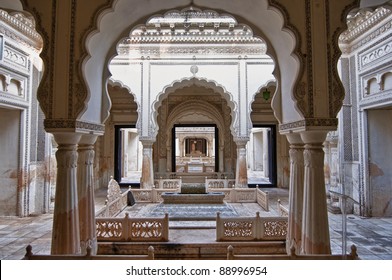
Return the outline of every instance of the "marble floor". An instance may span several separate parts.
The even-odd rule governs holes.
[[[50,250],[52,223],[53,214],[45,214],[43,215],[26,217],[22,218],[14,217],[0,217],[0,259],[20,259],[24,256],[26,246],[31,243],[34,254],[49,254]],[[361,259],[378,260],[392,260],[392,218],[366,218],[353,215],[347,215],[347,245],[348,249],[354,243],[358,248],[358,254]],[[190,221],[169,221],[170,230],[169,235],[172,241],[188,243],[215,242],[215,222],[207,220],[201,221],[194,220]],[[256,203],[234,203],[229,206],[241,216],[253,216],[259,210],[260,215],[269,216],[277,215],[276,203],[279,198],[283,205],[288,205],[288,195],[287,190],[277,189],[268,189],[270,196],[270,212],[263,211]],[[329,214],[330,235],[332,252],[339,255],[342,251],[342,214]],[[158,204],[146,204],[138,203],[131,207],[128,207],[124,210],[131,216],[144,216],[150,212]],[[96,209],[99,209],[103,204],[105,200],[105,192],[96,192]]]

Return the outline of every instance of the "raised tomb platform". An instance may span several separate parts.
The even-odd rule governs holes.
[[[181,186],[180,193],[170,192],[166,192],[161,195],[163,200],[163,204],[224,204],[225,193],[221,192],[207,192],[206,189],[205,184],[184,184],[184,182]]]

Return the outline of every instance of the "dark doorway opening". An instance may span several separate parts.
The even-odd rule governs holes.
[[[175,124],[172,129],[172,172],[181,173],[181,172],[188,173],[201,173],[218,172],[219,168],[219,131],[215,124]]]
[[[141,145],[135,125],[115,125],[115,140],[114,173],[114,178],[119,184],[122,187],[131,185],[133,187],[140,187],[140,181],[142,161],[142,149]]]
[[[277,177],[276,132],[276,125],[254,125],[252,129],[251,138],[247,145],[248,182],[248,187],[276,187],[277,183]]]

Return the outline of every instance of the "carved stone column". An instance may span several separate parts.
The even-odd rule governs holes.
[[[95,154],[93,145],[97,139],[97,135],[83,135],[78,147],[78,200],[80,231],[80,241],[81,253],[85,254],[88,246],[92,248],[92,253],[96,255],[97,248],[96,231],[95,214],[94,191],[94,172],[93,167]]]
[[[270,145],[269,141],[268,132],[264,130],[263,133],[263,150],[262,155],[263,167],[264,177],[270,177],[269,170],[270,172],[269,159],[269,145]]]
[[[165,172],[171,172],[173,170],[172,161],[172,149],[171,151],[172,147],[169,145],[167,145],[166,148],[166,165]],[[174,166],[174,170],[176,170],[176,166]]]
[[[55,203],[53,219],[52,242],[51,251],[52,254],[76,254],[80,253],[80,239],[79,216],[78,206],[77,185],[77,161],[78,157],[77,148],[77,144],[80,139],[80,135],[73,133],[55,133],[54,137],[58,145],[58,149],[56,153],[57,167],[56,192],[55,199]]]
[[[236,141],[237,147],[237,154],[236,175],[236,187],[241,188],[247,188],[248,186],[247,166],[246,155],[246,145],[247,141]]]
[[[221,146],[219,148],[219,172],[224,172],[225,170],[224,162],[225,158],[224,157],[224,148],[225,147]]]
[[[302,239],[301,241],[302,253],[307,254],[331,254],[330,244],[329,228],[326,198],[326,193],[324,177],[324,158],[323,143],[325,140],[327,132],[320,131],[310,132],[311,131],[301,133],[301,138],[305,144],[304,157],[305,170],[304,175],[304,193],[302,227]]]
[[[289,152],[290,158],[290,171],[289,194],[289,206],[288,229],[286,243],[287,252],[289,253],[291,246],[295,246],[295,251],[298,255],[301,251],[302,225],[303,203],[304,175],[304,160],[303,156],[304,146],[299,134],[293,134],[287,134],[287,138],[290,144],[290,148]]]
[[[141,141],[143,146],[143,156],[142,169],[141,184],[141,188],[146,189],[152,189],[154,186],[154,182],[153,161],[153,143],[154,142],[142,140],[144,141]]]

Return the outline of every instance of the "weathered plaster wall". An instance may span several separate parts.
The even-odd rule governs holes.
[[[0,132],[1,130],[0,139],[0,146],[2,151],[0,163],[0,216],[12,216],[17,215],[18,182],[21,174],[19,167],[20,125],[20,110],[11,110],[0,108]]]
[[[369,177],[371,201],[371,210],[372,216],[381,217],[392,216],[392,150],[390,146],[392,142],[392,128],[391,124],[392,114],[392,109],[368,110],[368,129],[369,135],[368,139],[369,143]]]

